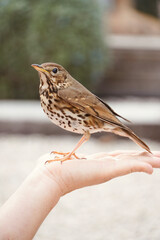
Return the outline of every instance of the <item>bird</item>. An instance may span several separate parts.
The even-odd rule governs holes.
[[[67,153],[63,153],[54,151],[53,152],[64,156],[52,159],[47,161],[49,163],[55,161],[61,161],[61,162],[72,159],[73,157],[78,158],[75,153],[78,148],[85,142],[89,140],[91,134],[98,132],[110,132],[122,136],[127,137],[134,141],[138,145],[150,153],[152,152],[145,142],[140,139],[132,130],[121,122],[119,118],[129,121],[114,111],[110,106],[97,96],[91,92],[79,82],[71,76],[69,72],[63,67],[56,63],[48,62],[41,64],[33,64],[31,65],[34,69],[38,71],[40,80],[39,90],[41,105],[45,113],[52,122],[62,128],[69,131],[83,135],[80,140],[72,151]]]

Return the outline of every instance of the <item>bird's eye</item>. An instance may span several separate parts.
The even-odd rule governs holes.
[[[52,71],[53,73],[57,73],[58,71],[57,67],[56,69],[55,67]]]

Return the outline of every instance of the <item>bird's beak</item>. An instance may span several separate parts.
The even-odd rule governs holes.
[[[39,72],[47,72],[48,74],[48,71],[44,69],[43,68],[41,65],[35,64],[30,65],[37,70]]]

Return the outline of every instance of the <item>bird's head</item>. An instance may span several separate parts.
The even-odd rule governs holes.
[[[42,89],[44,90],[50,87],[51,86],[58,88],[56,89],[61,89],[65,88],[68,81],[67,79],[68,79],[70,75],[69,74],[61,65],[55,63],[51,63],[47,62],[49,63],[44,63],[40,65],[36,64],[32,64],[31,66],[35,68],[39,73],[40,79],[40,87],[44,88]]]

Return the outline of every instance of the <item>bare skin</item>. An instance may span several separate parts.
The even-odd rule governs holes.
[[[48,159],[49,155],[43,156],[40,163],[21,185],[18,189],[7,201],[0,209],[0,239],[27,240],[33,238],[41,224],[52,209],[58,202],[62,196],[76,189],[102,183],[110,180],[114,178],[136,172],[143,172],[148,174],[152,174],[154,168],[160,168],[160,152],[154,152],[153,155],[147,152],[129,151],[115,151],[117,152],[105,153],[100,153],[87,156],[85,160],[76,160],[76,159],[63,162],[53,162],[48,164],[44,164]]]

